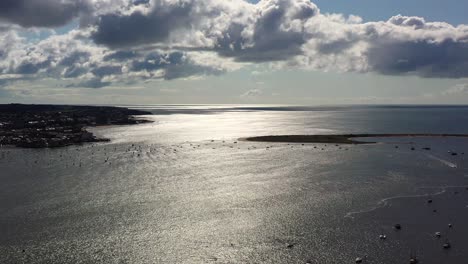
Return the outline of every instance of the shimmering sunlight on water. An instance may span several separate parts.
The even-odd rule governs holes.
[[[468,252],[463,247],[468,241],[458,234],[467,218],[468,192],[464,187],[448,188],[443,187],[468,185],[467,163],[464,152],[468,153],[468,143],[465,139],[443,138],[421,138],[387,139],[381,144],[360,145],[261,143],[238,141],[242,137],[264,135],[298,134],[381,133],[468,133],[468,107],[328,107],[174,106],[137,106],[152,111],[155,123],[132,126],[90,128],[95,134],[113,139],[108,143],[39,150],[0,148],[0,263],[354,263],[359,256],[369,263],[409,263],[409,258],[414,255],[424,263],[461,263],[468,258]],[[453,245],[449,252],[440,247],[448,238]],[[437,231],[445,232],[443,240],[437,240],[431,235]],[[393,225],[398,222],[403,225],[402,231],[395,231]],[[453,232],[446,229],[447,222],[453,223]],[[388,238],[384,241],[378,238],[383,232]],[[430,205],[426,204],[429,196],[435,201]],[[458,152],[456,157],[446,151]]]

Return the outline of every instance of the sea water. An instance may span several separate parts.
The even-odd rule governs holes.
[[[195,105],[145,106],[130,107],[150,111],[155,115],[141,117],[155,122],[141,125],[88,128],[97,136],[110,138],[112,142],[53,149],[21,149],[9,147],[0,147],[0,263],[354,263],[356,257],[362,257],[369,263],[407,263],[411,255],[417,254],[426,263],[461,263],[468,258],[468,251],[454,245],[450,252],[432,250],[440,245],[432,242],[431,231],[421,230],[420,235],[428,241],[393,233],[392,223],[413,210],[396,205],[425,204],[427,197],[435,197],[448,187],[468,185],[468,139],[459,138],[387,138],[376,144],[357,145],[260,143],[238,140],[248,136],[362,133],[451,133],[468,134],[468,107],[458,106],[336,106],[320,107]],[[441,222],[461,221],[467,209],[461,206],[460,212]],[[464,204],[468,196],[461,187],[457,202]],[[423,213],[411,218],[413,222],[426,222]],[[389,233],[387,241],[379,241],[380,233]]]

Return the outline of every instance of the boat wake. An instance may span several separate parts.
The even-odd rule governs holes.
[[[457,165],[454,163],[442,159],[429,154],[427,154],[425,155],[431,159],[438,161],[447,166],[451,168],[457,168]]]
[[[429,186],[422,186],[424,187],[419,187],[416,189],[421,190],[427,189],[434,190],[439,190],[433,193],[429,193],[413,195],[406,195],[396,196],[385,198],[381,200],[374,206],[368,209],[357,211],[348,212],[344,217],[347,218],[354,219],[356,215],[360,214],[369,213],[378,209],[385,207],[389,204],[390,201],[398,199],[407,198],[418,198],[430,196],[435,196],[440,195],[446,192],[448,189],[453,188],[464,188],[467,186],[435,186],[437,187]]]

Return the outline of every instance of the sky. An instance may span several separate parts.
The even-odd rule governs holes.
[[[468,9],[468,1],[404,0],[313,0],[265,0],[255,1],[233,0],[1,0],[0,5],[0,103],[129,104],[296,104],[303,105],[338,104],[466,104],[468,100],[468,18],[464,11]]]

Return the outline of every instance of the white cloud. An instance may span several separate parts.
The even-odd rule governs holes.
[[[263,93],[264,92],[260,89],[252,89],[247,91],[240,96],[243,98],[249,98],[261,96]]]
[[[156,79],[172,80],[178,78],[190,78],[236,70],[248,64],[268,62],[275,68],[294,68],[329,71],[360,72],[375,72],[387,75],[414,75],[422,77],[453,78],[468,78],[468,25],[453,26],[443,22],[428,22],[423,18],[397,15],[386,21],[369,22],[363,23],[361,17],[336,14],[322,14],[317,6],[309,0],[262,0],[255,5],[242,0],[85,0],[5,0],[0,6],[0,52],[0,85],[21,80],[51,78],[63,83],[63,87],[92,87],[96,88],[123,84],[132,85],[137,82]],[[79,18],[81,27],[62,35],[53,35],[34,44],[21,36],[22,28],[34,28],[55,27]],[[30,17],[33,8],[43,11],[41,15]]]
[[[442,95],[452,95],[467,94],[468,92],[468,83],[463,83],[465,84],[458,84],[442,92]]]

